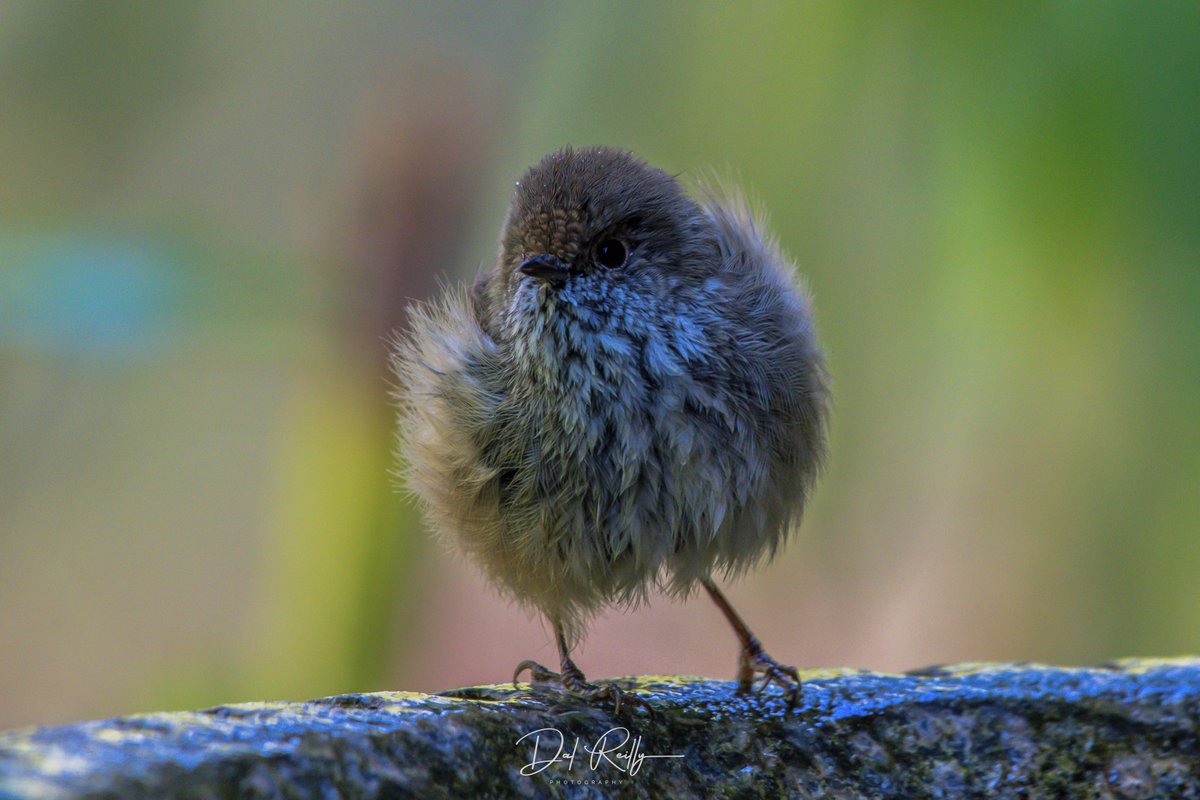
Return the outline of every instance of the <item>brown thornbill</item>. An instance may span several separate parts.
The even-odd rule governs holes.
[[[749,691],[757,675],[783,686],[793,704],[801,687],[797,671],[770,658],[715,584],[772,557],[797,524],[824,457],[829,388],[807,294],[791,265],[752,217],[740,195],[710,191],[695,201],[666,173],[625,152],[602,147],[559,150],[530,169],[517,184],[502,231],[498,261],[466,290],[449,290],[440,300],[411,309],[412,330],[397,342],[392,364],[399,379],[399,437],[406,478],[439,533],[457,543],[504,593],[546,616],[553,630],[561,661],[558,673],[529,660],[517,665],[537,682],[555,681],[582,697],[620,702],[625,695],[613,683],[589,683],[570,657],[592,615],[607,604],[636,605],[654,588],[682,597],[702,585],[732,624],[741,644],[739,689]]]

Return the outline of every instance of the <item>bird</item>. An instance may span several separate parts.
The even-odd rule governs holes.
[[[468,286],[449,287],[438,298],[409,306],[409,328],[392,342],[391,366],[396,378],[398,471],[438,535],[460,547],[502,594],[549,622],[560,658],[557,672],[529,659],[518,664],[513,682],[528,670],[533,685],[556,685],[585,701],[621,703],[630,696],[613,682],[590,682],[571,657],[592,618],[605,607],[635,608],[655,593],[682,599],[703,588],[731,624],[739,645],[737,693],[779,685],[794,706],[801,688],[799,672],[769,656],[717,585],[771,559],[795,530],[826,458],[830,384],[807,287],[737,189],[711,183],[689,195],[677,178],[624,149],[568,146],[546,155],[516,182],[500,233],[498,259]]]

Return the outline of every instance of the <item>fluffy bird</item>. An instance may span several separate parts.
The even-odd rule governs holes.
[[[399,383],[399,440],[404,475],[437,532],[462,547],[500,591],[549,620],[560,655],[559,672],[527,660],[518,665],[514,681],[527,669],[535,683],[556,682],[577,696],[621,702],[624,693],[613,683],[590,683],[570,657],[592,615],[607,605],[636,606],[655,588],[681,598],[702,586],[729,620],[740,643],[739,692],[777,682],[795,699],[801,686],[797,671],[770,658],[715,583],[770,559],[796,527],[825,454],[828,382],[807,292],[774,242],[764,234],[739,195],[709,191],[692,200],[673,177],[625,151],[600,147],[559,150],[532,166],[516,185],[502,230],[497,263],[464,289],[410,309],[410,330],[397,341],[392,360]]]

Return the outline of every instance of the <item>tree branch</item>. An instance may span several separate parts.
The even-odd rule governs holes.
[[[813,671],[804,675],[803,701],[790,715],[779,692],[746,698],[733,695],[733,683],[692,678],[644,677],[627,683],[650,703],[654,712],[589,706],[550,687],[534,693],[489,685],[436,695],[389,693],[345,695],[304,703],[246,703],[195,712],[159,713],[0,734],[0,798],[426,797],[882,797],[1200,797],[1200,659],[1166,661],[1128,661],[1085,670],[1016,665],[961,665],[902,675],[849,671]],[[575,761],[554,760],[560,741]]]

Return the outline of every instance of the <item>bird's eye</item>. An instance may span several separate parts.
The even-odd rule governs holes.
[[[627,251],[622,241],[612,238],[600,241],[596,248],[596,260],[599,265],[609,269],[621,267],[625,263],[627,256]]]

